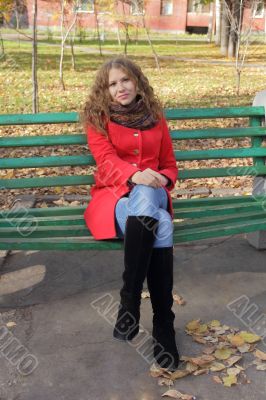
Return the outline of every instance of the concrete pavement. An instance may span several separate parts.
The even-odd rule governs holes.
[[[111,312],[107,321],[95,307],[95,301],[102,296],[106,299],[112,299],[115,312],[120,290],[123,259],[123,251],[45,252],[13,252],[7,256],[1,267],[0,291],[1,333],[8,323],[8,331],[37,362],[32,373],[27,373],[27,368],[13,362],[1,350],[0,377],[0,400],[158,400],[168,388],[158,386],[157,379],[149,376],[149,363],[139,353],[133,345],[112,340]],[[205,322],[216,319],[227,325],[247,330],[247,326],[227,308],[227,304],[243,295],[247,296],[252,304],[257,304],[259,314],[266,312],[266,253],[252,248],[242,235],[232,237],[198,242],[175,247],[175,263],[174,292],[184,297],[187,303],[184,307],[174,304],[176,337],[181,355],[192,356],[203,353],[201,345],[194,342],[185,332],[185,326],[190,320],[200,318]],[[175,382],[174,388],[182,392],[192,394],[199,400],[240,400],[264,399],[266,390],[265,371],[256,371],[253,365],[246,372],[251,383],[238,385],[228,388],[213,382],[210,375],[188,376]],[[144,299],[142,303],[141,324],[147,331],[152,332],[150,299]],[[266,352],[265,346],[261,342],[257,347]]]

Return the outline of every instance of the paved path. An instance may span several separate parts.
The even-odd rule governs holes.
[[[226,67],[235,67],[235,61],[229,61],[223,60],[198,58],[184,57],[180,57],[173,55],[158,55],[158,58],[162,60],[165,59],[165,60],[170,59],[182,62],[187,62],[199,64],[222,65]],[[99,49],[91,48],[83,46],[75,45],[75,49],[88,54],[99,54]],[[251,68],[266,69],[266,64],[257,64],[245,62],[242,68]],[[18,41],[18,36],[14,34],[3,34],[3,39]],[[110,50],[105,50],[107,49],[102,48],[102,54],[105,55],[115,56],[117,53]],[[42,42],[38,42],[38,46],[43,45],[47,45],[60,47],[60,44],[54,44]],[[20,39],[25,41],[29,40],[24,36],[20,34]],[[70,48],[70,46],[66,44],[65,48]],[[194,40],[198,42],[203,42],[198,40]],[[153,57],[152,54],[149,56]]]
[[[0,367],[0,400],[159,400],[167,388],[158,386],[157,380],[149,376],[149,364],[131,345],[112,340],[112,325],[101,316],[90,304],[103,295],[113,297],[114,301],[119,299],[123,258],[123,253],[119,251],[100,252],[96,251],[70,252],[36,252],[14,252],[7,257],[1,268],[0,297],[0,310],[2,314],[2,332],[5,322],[16,322],[15,326],[9,328],[16,339],[32,354],[38,359],[39,365],[31,374],[23,376],[16,366],[2,356]],[[175,271],[174,284],[175,292],[183,296],[188,303],[184,306],[174,305],[176,316],[176,338],[181,354],[189,356],[200,354],[202,349],[200,344],[194,343],[184,330],[186,323],[192,319],[199,318],[206,322],[217,318],[223,323],[246,330],[247,326],[235,316],[227,307],[228,303],[243,295],[247,296],[257,306],[259,315],[266,312],[266,251],[257,251],[248,244],[242,235],[233,237],[201,242],[175,247]],[[256,371],[254,366],[246,370],[251,383],[239,385],[229,388],[214,383],[210,375],[190,376],[175,382],[175,388],[183,392],[193,394],[197,400],[257,400],[265,398],[266,386],[265,371]],[[141,323],[146,330],[151,331],[151,310],[149,298],[142,301]],[[261,342],[258,346],[261,350],[266,351]]]

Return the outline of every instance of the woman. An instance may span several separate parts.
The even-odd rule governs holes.
[[[84,214],[86,223],[95,239],[124,238],[124,259],[123,286],[120,292],[120,306],[113,334],[115,338],[124,341],[133,339],[139,331],[140,307],[143,283],[146,276],[153,310],[153,339],[154,357],[160,366],[173,370],[178,367],[179,356],[175,340],[174,315],[172,311],[173,263],[173,211],[170,191],[174,188],[177,177],[177,167],[170,136],[160,103],[154,94],[151,86],[139,67],[127,58],[119,57],[105,63],[98,71],[88,99],[85,105],[83,117],[87,134],[89,147],[97,165],[95,176],[95,185],[90,189],[92,198]]]

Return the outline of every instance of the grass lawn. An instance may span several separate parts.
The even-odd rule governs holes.
[[[174,41],[154,42],[157,53],[160,57],[161,71],[157,71],[150,47],[145,42],[135,45],[129,44],[128,49],[128,55],[142,66],[143,70],[148,76],[152,85],[166,107],[194,107],[241,105],[248,105],[257,91],[265,88],[266,82],[265,67],[265,44],[257,44],[250,47],[247,63],[258,64],[263,68],[243,68],[240,96],[235,95],[236,76],[234,65],[214,64],[201,62],[183,61],[172,57],[191,59],[229,61],[221,57],[218,49],[214,44],[192,41],[179,41],[176,45]],[[59,56],[60,49],[55,43],[47,44],[39,43],[38,70],[40,111],[67,111],[80,109],[86,97],[97,68],[107,59],[114,55],[122,54],[124,48],[118,46],[116,42],[106,42],[102,49],[106,52],[101,58],[98,51],[97,44],[94,42],[88,45],[78,45],[76,49],[76,71],[73,71],[71,64],[70,50],[66,49],[64,72],[66,91],[62,91],[58,80]],[[22,41],[18,42],[5,41],[6,59],[1,61],[0,80],[1,102],[1,113],[31,112],[31,43]]]

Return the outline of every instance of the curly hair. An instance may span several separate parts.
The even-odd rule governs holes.
[[[148,110],[156,120],[162,117],[163,111],[161,103],[154,93],[153,88],[151,87],[147,78],[143,73],[140,67],[126,57],[116,57],[104,63],[97,73],[89,94],[87,101],[85,103],[81,116],[82,121],[85,129],[89,125],[93,126],[100,132],[106,135],[107,134],[106,125],[110,118],[109,106],[112,99],[109,90],[109,71],[114,68],[123,70],[135,83],[137,88],[137,92],[142,98]]]

